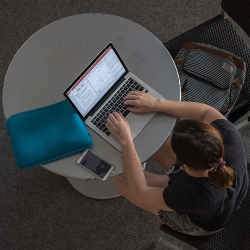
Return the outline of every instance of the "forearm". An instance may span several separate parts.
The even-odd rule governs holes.
[[[205,104],[194,102],[177,101],[158,99],[155,98],[146,93],[138,91],[131,91],[124,99],[124,105],[127,105],[127,110],[138,113],[152,112],[153,111],[160,112],[164,112],[180,118],[186,118],[195,119],[209,123],[216,119],[221,119],[225,118],[222,114],[213,108]]]
[[[129,140],[127,141],[121,145],[122,151],[122,155],[124,170],[124,172],[128,186],[129,190],[132,194],[136,196],[143,188],[147,186],[144,173],[142,169],[141,163],[139,158],[136,152],[133,141]]]
[[[177,117],[183,118],[187,118],[200,120],[204,120],[208,111],[210,107],[204,104],[194,102],[176,101],[157,99],[155,100],[154,107],[155,111],[164,112]]]
[[[122,146],[124,173],[126,178],[127,186],[129,192],[129,196],[127,197],[130,201],[136,205],[140,204],[139,208],[140,207],[155,214],[156,211],[161,210],[174,211],[167,206],[163,198],[163,190],[166,188],[160,184],[162,180],[161,177],[157,182],[155,179],[155,183],[153,186],[149,186],[147,182],[139,159],[134,147],[133,141],[131,141],[127,144]],[[168,179],[164,178],[165,183],[166,187]],[[133,197],[135,202],[131,201],[130,197]]]

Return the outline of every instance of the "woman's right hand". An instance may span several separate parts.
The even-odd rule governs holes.
[[[124,97],[124,105],[130,105],[126,107],[128,108],[126,109],[132,112],[143,113],[155,111],[159,111],[157,109],[157,104],[159,101],[159,100],[144,92],[138,91],[133,91],[129,93],[128,94],[128,95]]]
[[[130,127],[128,122],[123,116],[123,115],[117,112],[116,112],[109,114],[109,115],[106,122],[106,126],[111,134],[120,142],[121,146],[124,144],[127,144],[127,142],[132,141],[133,141],[131,134]]]

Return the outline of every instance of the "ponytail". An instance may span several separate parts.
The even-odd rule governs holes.
[[[232,167],[226,165],[224,161],[221,162],[223,163],[219,163],[218,166],[218,167],[212,169],[208,172],[209,180],[214,184],[221,188],[228,188],[232,186],[233,184],[234,176],[234,172],[232,168]]]

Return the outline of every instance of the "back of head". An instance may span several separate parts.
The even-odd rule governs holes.
[[[197,171],[210,169],[208,173],[210,179],[213,183],[219,187],[227,188],[231,186],[233,181],[234,175],[233,168],[226,166],[224,159],[223,161],[224,153],[224,146],[222,138],[218,130],[213,126],[209,124],[204,123],[200,121],[189,119],[180,119],[176,124],[172,132],[171,143],[172,149],[176,155],[178,163],[187,165],[190,168]]]

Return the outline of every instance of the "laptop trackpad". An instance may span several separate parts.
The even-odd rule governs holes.
[[[138,134],[143,128],[153,117],[156,113],[156,112],[145,113],[141,114],[135,113],[130,112],[126,117],[130,125],[131,133],[133,138],[135,138]]]

